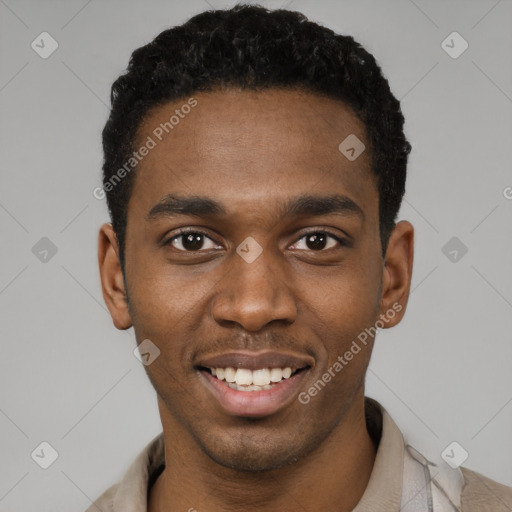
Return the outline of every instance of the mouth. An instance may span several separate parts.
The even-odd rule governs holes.
[[[239,391],[251,391],[249,392],[269,390],[281,382],[291,378],[307,368],[300,368],[292,372],[292,367],[278,368],[261,368],[254,371],[246,368],[240,368],[236,369],[232,367],[220,368],[200,368],[201,370],[210,372],[211,375],[220,381],[225,383],[229,388]]]
[[[310,357],[300,357],[283,354],[267,352],[258,354],[242,353],[232,353],[214,357],[201,361],[196,367],[206,386],[223,412],[233,416],[241,416],[264,417],[275,413],[289,405],[298,393],[301,381],[314,364]]]

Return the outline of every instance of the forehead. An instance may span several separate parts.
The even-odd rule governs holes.
[[[271,202],[279,203],[297,195],[335,193],[347,195],[368,210],[376,199],[375,181],[370,169],[370,155],[364,125],[347,105],[340,101],[298,90],[271,89],[260,91],[228,89],[211,92],[201,92],[193,95],[193,101],[188,98],[158,106],[150,111],[139,127],[136,148],[143,146],[151,139],[151,148],[137,166],[134,186],[130,204],[136,207],[148,208],[168,194],[208,196],[233,206],[251,208]],[[367,147],[358,158],[352,161],[338,148],[347,137],[355,137]]]

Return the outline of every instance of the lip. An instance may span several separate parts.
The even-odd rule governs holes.
[[[195,365],[197,367],[220,368],[225,368],[230,367],[235,368],[245,368],[253,371],[262,368],[284,368],[289,367],[294,371],[308,367],[314,366],[314,360],[309,356],[300,356],[283,352],[268,351],[256,352],[244,352],[240,351],[208,356],[198,361]]]
[[[314,365],[314,360],[310,356],[270,351],[262,352],[235,352],[213,355],[201,359],[195,366],[204,384],[215,400],[218,406],[225,414],[242,417],[263,417],[272,415],[285,408],[297,398],[300,389],[301,383],[309,371]],[[295,374],[273,385],[271,389],[259,391],[240,391],[230,388],[226,383],[213,376],[206,368],[226,368],[228,367],[255,370],[263,368],[283,368],[290,367]]]
[[[299,391],[301,382],[310,369],[308,368],[292,376],[277,383],[270,390],[254,391],[240,391],[230,388],[225,382],[218,379],[206,370],[200,370],[199,372],[207,388],[216,400],[223,412],[231,416],[250,417],[263,417],[272,415],[283,409],[296,399]]]

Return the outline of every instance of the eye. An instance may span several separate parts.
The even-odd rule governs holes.
[[[183,230],[171,237],[164,242],[164,246],[171,246],[181,252],[197,252],[201,250],[210,250],[218,247],[216,243],[208,236],[204,233],[196,230]]]
[[[315,232],[310,232],[304,235],[294,244],[296,249],[310,250],[318,252],[335,247],[337,243],[341,246],[348,246],[347,242],[342,238],[324,231],[313,231]]]
[[[212,238],[210,238],[207,234],[197,230],[180,230],[179,232],[166,240],[163,244],[165,246],[171,246],[179,252],[195,252],[212,250],[220,247]],[[324,231],[312,231],[304,235],[292,246],[292,250],[308,250],[318,252],[322,252],[334,248],[337,244],[340,246],[349,246],[348,242],[343,238]]]

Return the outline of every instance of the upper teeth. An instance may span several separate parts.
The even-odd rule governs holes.
[[[241,368],[235,369],[231,367],[226,368],[211,368],[211,373],[220,380],[224,380],[229,383],[234,383],[247,386],[252,385],[263,386],[279,382],[283,379],[288,379],[292,373],[291,367],[281,368],[263,368],[252,371],[248,369]]]

